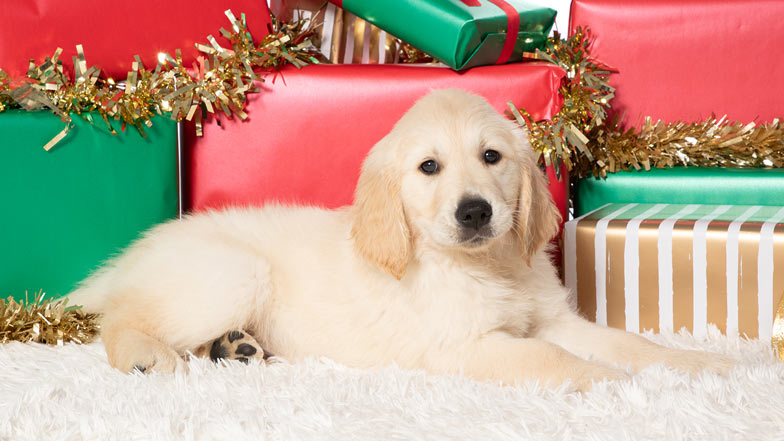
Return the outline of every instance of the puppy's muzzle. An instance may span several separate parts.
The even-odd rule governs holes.
[[[455,215],[458,222],[465,232],[472,236],[479,232],[481,228],[489,224],[492,216],[492,207],[486,200],[479,198],[473,198],[469,199],[464,199],[459,202]]]

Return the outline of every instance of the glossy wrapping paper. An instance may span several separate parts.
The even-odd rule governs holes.
[[[556,11],[535,2],[523,0],[328,0],[416,47],[455,69],[460,70],[476,66],[521,61],[523,52],[532,52],[542,47],[555,19]]]
[[[220,126],[213,120],[206,124],[203,138],[191,136],[192,130],[186,130],[187,208],[197,211],[229,205],[259,205],[271,201],[317,205],[333,208],[351,204],[361,165],[370,148],[390,131],[399,118],[421,97],[432,89],[459,87],[486,97],[497,111],[504,112],[507,100],[530,110],[536,119],[549,118],[559,110],[562,102],[557,90],[565,72],[551,65],[534,63],[518,63],[501,66],[482,67],[459,73],[447,68],[404,65],[313,65],[302,69],[286,68],[276,80],[263,83],[261,93],[250,95],[247,121],[223,119]],[[566,210],[566,180],[559,182],[551,172],[551,191],[562,213]]]
[[[74,129],[49,152],[40,147],[62,129],[63,122],[49,112],[29,112],[21,110],[9,110],[0,114],[0,186],[3,196],[3,215],[0,222],[0,295],[24,299],[26,290],[31,298],[41,289],[50,297],[66,294],[102,262],[127,245],[143,231],[160,222],[176,217],[179,212],[179,172],[177,124],[165,117],[154,117],[152,126],[145,129],[148,138],[143,138],[132,127],[114,137],[99,123],[94,126],[79,117],[74,117]]]
[[[310,19],[316,33],[313,39],[314,44],[331,64],[374,64],[397,63],[397,57],[398,41],[391,35],[351,13],[331,3],[326,3],[322,0],[270,0],[270,12],[280,19],[289,20],[300,18]]]
[[[565,229],[565,281],[576,297],[581,314],[599,323],[634,332],[650,329],[657,331],[677,331],[684,327],[699,337],[705,336],[707,324],[712,323],[728,335],[740,335],[767,340],[784,338],[782,323],[774,330],[774,322],[784,295],[784,206],[649,204],[611,204],[567,223]]]
[[[573,31],[577,26],[590,27],[595,39],[591,56],[618,70],[609,83],[616,88],[616,96],[612,102],[612,113],[624,116],[629,123],[639,126],[645,116],[670,122],[681,120],[689,122],[705,119],[713,113],[720,117],[726,114],[730,120],[766,122],[784,116],[784,64],[780,61],[784,45],[784,1],[773,0],[573,0],[569,26]]]
[[[579,180],[576,185],[575,214],[579,216],[609,203],[627,203],[724,204],[736,204],[784,206],[784,169],[697,167],[675,167],[664,169],[652,169],[648,171],[625,171],[607,175],[607,179],[598,179],[590,177]]]
[[[327,4],[323,11],[322,25],[318,30],[319,36],[320,50],[332,63],[341,64],[375,64],[396,63],[398,59],[398,42],[395,37],[383,30],[333,4]]]
[[[394,36],[349,12],[333,4],[325,4],[320,1],[313,4],[296,3],[298,8],[310,8],[296,10],[296,15],[312,17],[317,33],[316,44],[321,53],[333,64],[390,64],[399,62],[398,52],[399,42]]]
[[[88,65],[99,66],[105,74],[116,79],[124,79],[130,70],[135,55],[139,55],[146,68],[153,69],[156,65],[158,52],[169,52],[174,56],[175,49],[181,49],[184,63],[189,66],[198,54],[193,43],[206,41],[206,36],[212,34],[220,40],[219,28],[229,26],[224,11],[231,8],[237,17],[245,12],[249,30],[256,40],[268,34],[269,14],[266,2],[254,0],[172,0],[153,2],[108,2],[100,0],[1,0],[0,5],[0,67],[12,76],[22,76],[28,71],[28,60],[32,58],[40,62],[59,47],[64,50],[61,56],[66,72],[73,73],[71,57],[76,55],[75,45],[82,44]]]

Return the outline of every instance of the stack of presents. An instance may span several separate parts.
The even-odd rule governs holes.
[[[338,207],[351,203],[362,159],[416,100],[432,89],[456,87],[482,95],[502,114],[512,106],[524,110],[528,122],[554,119],[566,104],[562,85],[579,74],[530,55],[544,48],[557,14],[538,0],[343,0],[324,4],[307,0],[241,0],[157,2],[153,14],[133,3],[113,5],[110,19],[84,1],[29,0],[7,10],[0,20],[0,66],[7,74],[6,89],[27,74],[30,58],[38,62],[61,46],[64,71],[85,66],[83,56],[106,77],[125,79],[132,61],[155,67],[159,52],[181,49],[182,64],[203,63],[193,45],[226,25],[225,9],[244,14],[248,30],[257,40],[270,30],[270,6],[280,19],[310,18],[317,24],[314,39],[320,62],[302,66],[285,66],[257,81],[258,92],[247,94],[246,117],[209,117],[198,129],[194,121],[177,122],[165,114],[153,117],[142,132],[116,122],[116,136],[88,112],[73,116],[70,132],[58,138],[64,123],[50,111],[29,111],[0,100],[0,185],[4,210],[0,219],[0,292],[19,298],[42,289],[52,296],[65,295],[77,282],[151,226],[188,213],[234,205],[260,205],[268,201]],[[559,242],[563,277],[582,313],[594,321],[632,331],[685,329],[703,336],[711,323],[725,333],[770,339],[784,290],[784,170],[781,163],[764,160],[754,166],[691,166],[623,168],[596,176],[554,171],[553,163],[542,161],[556,203],[566,221]],[[590,56],[610,71],[609,85],[615,89],[607,115],[632,131],[652,121],[696,123],[714,115],[755,127],[784,117],[784,64],[776,55],[784,44],[780,23],[784,15],[784,3],[751,1],[575,0],[558,11],[559,32],[566,34],[590,27]],[[591,138],[588,147],[601,150],[600,140]]]

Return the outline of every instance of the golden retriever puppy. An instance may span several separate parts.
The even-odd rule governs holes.
[[[659,361],[680,369],[723,371],[732,366],[729,359],[713,354],[664,348],[636,335],[591,324],[575,313],[544,248],[558,230],[559,218],[532,149],[520,127],[498,114],[483,98],[458,90],[437,90],[418,101],[383,139],[372,148],[362,168],[353,206],[336,210],[302,207],[237,208],[198,214],[157,226],[88,279],[71,295],[72,302],[102,313],[102,335],[111,365],[125,372],[137,366],[165,372],[186,368],[182,356],[234,329],[245,329],[272,353],[293,361],[308,356],[324,356],[349,366],[367,368],[391,364],[438,373],[460,373],[478,380],[492,380],[510,384],[536,378],[555,386],[569,380],[580,389],[588,389],[594,380],[626,378],[627,373],[613,364],[639,369]]]

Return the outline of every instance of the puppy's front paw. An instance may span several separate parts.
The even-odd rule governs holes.
[[[161,373],[188,372],[187,366],[184,360],[177,354],[172,351],[159,351],[161,352],[151,353],[147,356],[135,359],[132,363],[123,370],[129,373],[136,372],[143,373],[156,372]]]
[[[580,371],[575,377],[573,383],[577,390],[581,392],[585,392],[590,391],[595,383],[603,381],[619,381],[631,379],[631,376],[627,371],[617,368],[599,363],[587,362],[580,370]]]
[[[212,361],[217,361],[221,359],[228,360],[236,360],[247,364],[250,359],[257,359],[261,361],[268,359],[272,354],[266,353],[255,339],[244,331],[235,330],[227,333],[213,342],[210,348],[209,356]]]
[[[162,373],[187,372],[187,366],[181,356],[160,341],[136,330],[128,328],[121,328],[112,330],[102,335],[105,344],[109,363],[118,370],[127,373],[136,372],[147,373],[154,371]]]
[[[672,350],[668,351],[667,358],[663,361],[667,366],[686,371],[693,374],[701,371],[705,371],[722,375],[725,374],[737,365],[737,360],[723,355],[708,352],[691,350]]]

